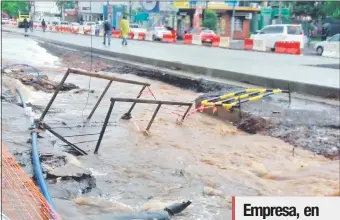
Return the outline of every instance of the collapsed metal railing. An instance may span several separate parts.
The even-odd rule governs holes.
[[[60,83],[56,89],[54,93],[39,119],[39,121],[43,121],[43,120],[54,101],[59,92],[66,80],[70,73],[76,74],[79,75],[83,75],[91,77],[104,79],[109,80],[109,82],[102,93],[87,119],[90,120],[103,98],[110,87],[113,81],[125,83],[138,85],[142,85],[143,86],[140,92],[137,97],[138,98],[139,98],[146,87],[151,85],[149,83],[141,82],[133,80],[129,80],[107,75],[91,72],[86,71],[77,69],[69,68],[66,72]],[[132,106],[129,111],[130,113],[132,110],[133,106]]]
[[[87,116],[87,120],[90,120],[110,87],[113,81],[130,84],[139,85],[143,86],[141,90],[137,96],[137,100],[139,98],[146,87],[150,86],[150,83],[142,82],[120,78],[113,76],[81,70],[79,69],[69,68],[66,72],[59,84],[50,100],[41,115],[38,121],[39,127],[43,129],[47,129],[49,131],[59,139],[78,152],[83,155],[87,155],[87,153],[75,145],[68,141],[61,135],[55,131],[47,124],[42,122],[49,110],[66,80],[70,74],[74,74],[87,76],[97,78],[109,80],[109,82],[100,96],[88,117]],[[126,114],[130,115],[133,108],[135,104],[134,103]]]
[[[101,131],[100,134],[94,153],[98,153],[99,148],[103,137],[113,109],[115,101],[116,102],[133,102],[133,106],[135,106],[137,102],[138,103],[155,104],[157,104],[157,107],[154,112],[151,119],[148,124],[146,131],[150,131],[149,130],[159,110],[162,105],[171,105],[188,106],[188,107],[181,120],[183,121],[188,113],[193,103],[185,102],[166,101],[154,100],[139,99],[123,98],[111,98],[110,100],[111,102]]]
[[[188,106],[188,107],[181,120],[183,122],[189,111],[193,103],[185,102],[165,101],[155,100],[151,100],[139,99],[146,87],[150,87],[150,84],[133,80],[129,80],[103,74],[90,72],[82,70],[77,69],[69,68],[66,72],[61,81],[40,117],[38,121],[39,128],[48,130],[50,132],[59,139],[82,155],[88,155],[85,151],[81,149],[51,128],[48,124],[43,122],[44,119],[49,110],[66,80],[70,73],[81,75],[109,80],[109,82],[102,93],[86,120],[90,120],[110,87],[113,81],[131,84],[139,85],[143,86],[136,98],[110,98],[111,103],[107,114],[100,133],[94,153],[97,153],[103,137],[111,115],[113,107],[115,102],[132,102],[130,109],[120,118],[128,121],[131,117],[131,113],[133,109],[137,103],[157,104],[157,108],[156,108],[148,125],[145,131],[149,131],[150,128],[159,110],[162,105],[169,105]]]

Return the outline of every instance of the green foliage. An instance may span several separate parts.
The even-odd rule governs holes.
[[[323,2],[319,1],[297,1],[293,3],[292,4],[292,9],[294,14],[298,16],[301,15],[305,16],[308,15],[312,16],[312,18],[316,19],[320,17],[328,17],[328,16],[336,18],[340,18],[340,2],[338,1],[327,1]]]
[[[338,1],[326,1],[328,2],[324,2],[323,7],[323,9],[325,16],[330,16],[335,18],[339,18],[340,20],[340,2]]]
[[[2,7],[2,11],[8,14],[9,16],[16,17],[18,16],[18,11],[19,9],[22,14],[27,14],[29,13],[28,6],[29,8],[29,4],[28,1],[3,1],[2,3],[1,1]]]
[[[75,1],[57,1],[56,4],[59,10],[62,11],[62,7],[64,9],[74,9],[74,7]]]
[[[217,24],[218,18],[216,12],[212,10],[207,9],[206,11],[205,9],[204,16],[204,21],[202,22],[202,26],[205,27],[209,28],[215,31],[217,30]]]
[[[319,3],[321,2],[311,1],[296,1],[296,2],[292,4],[292,8],[293,12],[296,16],[310,16],[315,19],[316,18],[325,16],[324,15],[323,4]]]

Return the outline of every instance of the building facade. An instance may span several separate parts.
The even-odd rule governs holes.
[[[48,20],[60,15],[60,11],[57,5],[56,6],[56,2],[44,2],[34,1],[31,7],[31,12],[33,16],[33,19],[37,21],[40,20],[44,19],[43,18]]]

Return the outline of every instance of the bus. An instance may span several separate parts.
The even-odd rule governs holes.
[[[28,22],[29,22],[31,18],[30,14],[26,14],[26,15],[20,13],[22,12],[18,11],[18,16],[17,20],[18,28],[22,28],[24,27],[24,23],[23,23],[25,18],[26,18]]]

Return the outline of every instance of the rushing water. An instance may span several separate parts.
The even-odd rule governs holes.
[[[191,200],[193,204],[181,215],[173,219],[231,219],[231,195],[277,195],[281,196],[292,195],[300,196],[315,195],[339,195],[339,162],[330,160],[307,151],[297,148],[293,155],[293,147],[279,139],[258,135],[249,135],[238,130],[233,126],[208,116],[198,113],[191,116],[181,126],[176,123],[178,117],[171,112],[184,109],[168,106],[162,107],[153,124],[148,135],[143,134],[156,106],[138,103],[132,113],[133,119],[125,122],[119,118],[129,109],[131,103],[115,103],[110,121],[114,126],[108,126],[98,155],[93,154],[95,141],[77,145],[82,149],[92,151],[86,156],[78,157],[79,162],[85,167],[91,170],[96,179],[97,186],[103,193],[102,199],[82,196],[70,201],[56,202],[57,209],[64,218],[79,218],[103,212],[123,211],[127,208],[139,210],[179,201]],[[61,126],[63,121],[69,126],[82,123],[89,113],[108,82],[104,80],[71,74],[67,81],[76,84],[81,88],[94,90],[94,93],[68,91],[60,93],[54,103],[51,110],[52,114],[47,115],[45,120],[54,126]],[[10,63],[19,63],[26,62],[39,68],[43,66],[50,79],[59,81],[66,69],[61,67],[49,69],[45,65],[47,61],[52,66],[58,59],[49,55],[45,62],[42,56],[38,63],[30,62],[30,57],[43,49],[36,45],[32,40],[19,38],[14,40],[4,38],[6,42],[14,42],[18,45],[27,44],[33,48],[24,51],[19,57],[6,55],[15,53],[8,48],[3,52],[3,59]],[[151,83],[151,88],[157,99],[162,100],[191,101],[200,95],[159,82],[130,75],[111,74],[115,76]],[[110,88],[91,121],[103,121],[108,109],[110,97],[136,97],[142,86],[114,82]],[[20,87],[26,98],[36,105],[44,107],[52,96],[23,86],[15,80],[5,78],[4,85],[9,88]],[[85,127],[83,128],[67,128],[55,129],[62,135],[99,132],[101,128]],[[98,135],[72,138],[72,142],[98,139]],[[146,91],[141,98],[154,98]],[[5,112],[2,117],[11,117],[11,112]]]

